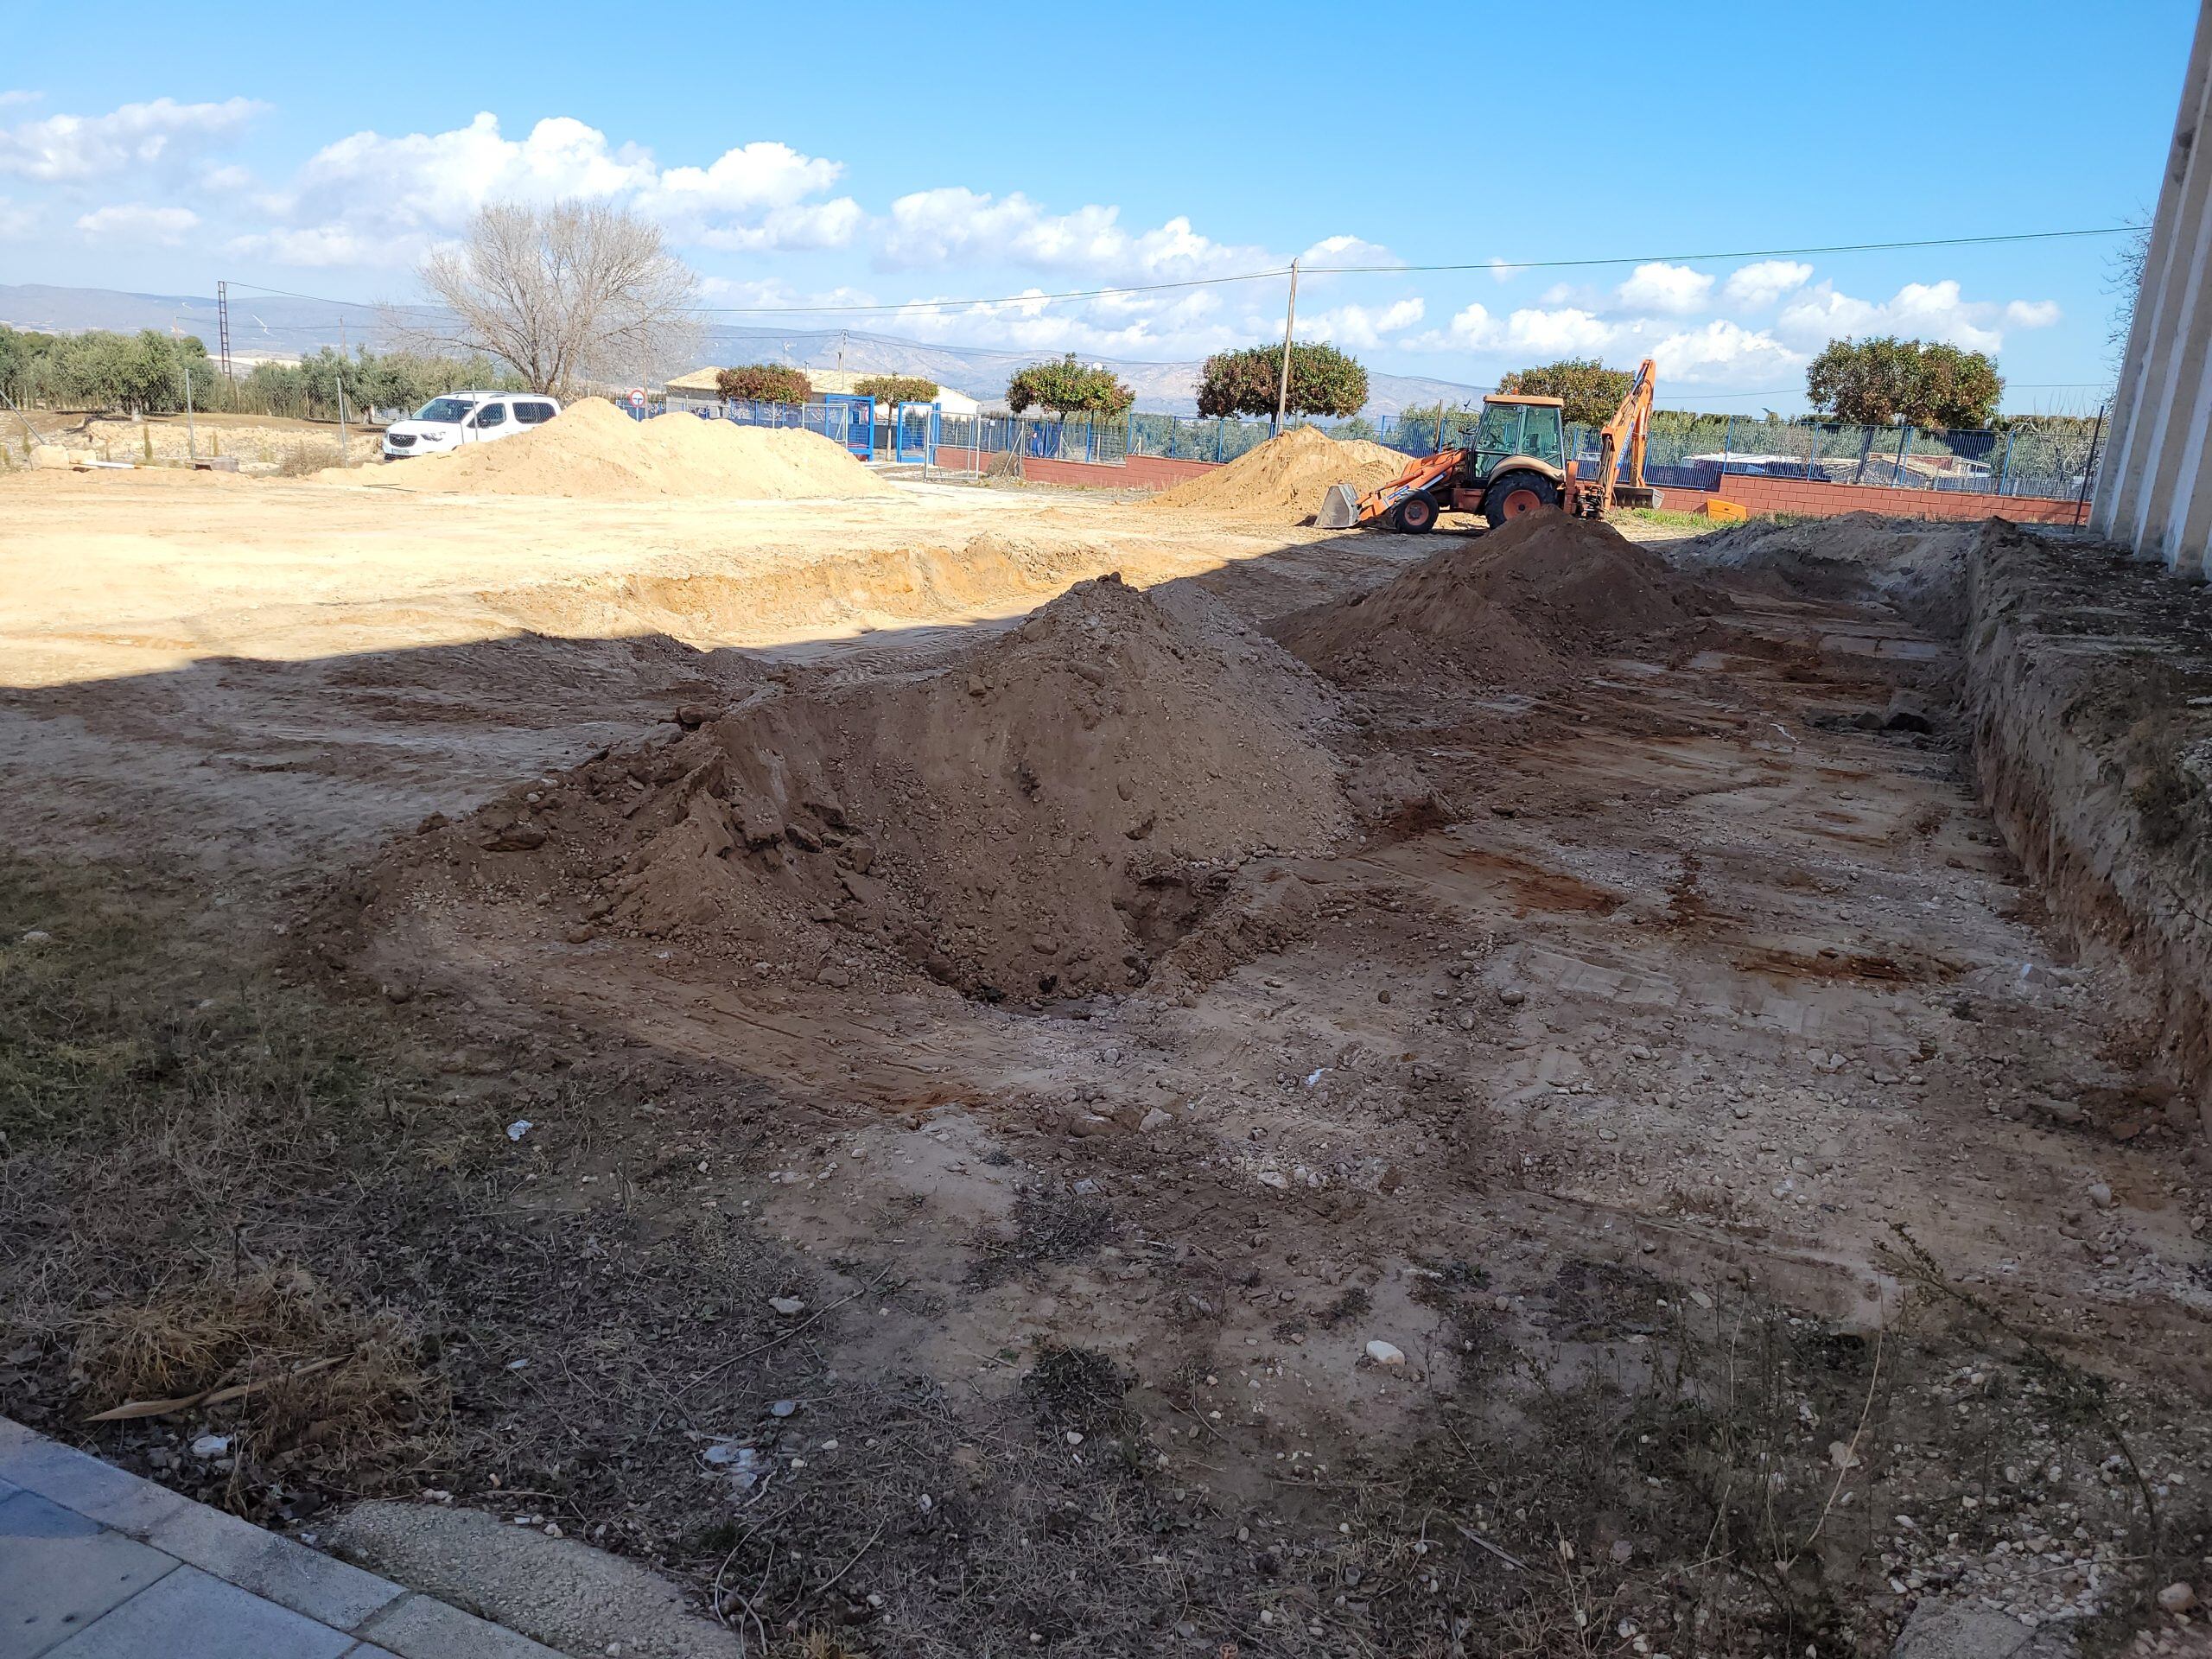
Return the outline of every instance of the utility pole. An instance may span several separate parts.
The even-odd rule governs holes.
[[[226,379],[235,385],[235,378],[232,363],[226,280],[217,283],[217,302],[219,332],[219,347],[220,367]]]
[[[340,351],[337,372],[337,385],[340,439],[340,467],[350,464],[350,444],[347,433],[346,406],[343,380],[346,357],[346,325],[341,314],[340,323]]]
[[[188,360],[183,368],[183,383],[185,408],[188,422],[188,458],[195,466],[198,459],[196,443],[196,426],[194,421],[191,376]]]
[[[1297,258],[1293,259],[1290,268],[1289,291],[1275,426],[1276,434],[1281,433],[1287,415],[1287,388],[1290,373],[1292,346],[1294,327],[1299,267]]]
[[[846,343],[849,331],[841,329],[836,360],[836,368],[842,372],[844,364]]]

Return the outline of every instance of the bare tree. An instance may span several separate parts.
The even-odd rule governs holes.
[[[512,203],[487,206],[478,213],[458,245],[432,252],[419,273],[438,310],[387,313],[386,328],[412,349],[443,353],[482,353],[509,365],[533,390],[565,397],[584,385],[659,373],[694,352],[698,330],[692,311],[698,279],[667,247],[659,226],[625,208],[606,203],[563,201],[543,207]]]
[[[2109,365],[2116,376],[2122,368],[2133,328],[2136,308],[2146,267],[2152,232],[2147,209],[2144,223],[2114,250],[2107,263],[2106,288],[2119,296],[2108,325],[2107,340]]]

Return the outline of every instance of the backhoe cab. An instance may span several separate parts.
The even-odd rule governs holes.
[[[1643,454],[1653,391],[1653,364],[1644,361],[1618,411],[1600,433],[1600,454],[1596,479],[1580,480],[1565,456],[1562,399],[1512,393],[1486,395],[1471,446],[1446,449],[1410,463],[1399,477],[1363,495],[1349,484],[1331,486],[1315,522],[1322,528],[1345,529],[1358,525],[1419,533],[1429,531],[1445,510],[1482,515],[1494,529],[1533,511],[1555,506],[1584,517],[1601,517],[1612,505],[1652,505],[1657,498],[1643,483]],[[1628,481],[1618,479],[1618,466],[1624,455],[1630,466]]]

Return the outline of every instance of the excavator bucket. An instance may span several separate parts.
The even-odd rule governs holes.
[[[1336,530],[1353,528],[1357,521],[1358,493],[1355,486],[1350,484],[1339,483],[1330,486],[1318,512],[1315,522],[1318,527]]]

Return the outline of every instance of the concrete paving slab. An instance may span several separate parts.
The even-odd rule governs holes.
[[[0,1501],[0,1659],[35,1659],[90,1626],[99,1618],[174,1571],[177,1561],[29,1491],[16,1491]]]
[[[147,1544],[289,1609],[338,1629],[350,1630],[404,1593],[398,1585],[224,1513],[195,1504],[161,1522],[145,1535]]]
[[[190,1500],[10,1422],[0,1427],[0,1478],[43,1497],[55,1503],[129,1534],[138,1536],[190,1506]]]
[[[50,1659],[336,1659],[358,1645],[356,1638],[276,1605],[192,1567],[180,1565],[156,1583],[51,1650]],[[457,1647],[448,1651],[456,1656],[470,1650]]]

